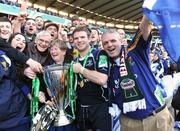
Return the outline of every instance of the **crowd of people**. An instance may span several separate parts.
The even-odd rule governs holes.
[[[163,81],[163,77],[167,75],[173,75],[180,70],[176,63],[169,57],[162,44],[158,44],[154,47],[151,43],[152,33],[151,35],[152,25],[148,18],[144,15],[137,31],[132,41],[126,41],[124,29],[108,28],[102,34],[97,27],[89,28],[88,24],[80,22],[78,15],[71,18],[71,27],[66,27],[60,26],[52,21],[44,21],[41,16],[37,16],[35,19],[27,18],[27,14],[19,14],[21,15],[10,17],[4,16],[0,18],[0,109],[0,131],[30,131],[32,123],[32,109],[31,101],[36,100],[39,105],[38,110],[45,105],[53,106],[53,101],[47,89],[47,85],[43,79],[43,68],[47,66],[55,64],[64,65],[66,64],[71,65],[73,73],[77,75],[76,100],[75,119],[71,124],[62,126],[54,126],[53,121],[47,130],[52,131],[129,131],[172,131],[174,128],[174,120],[179,121],[179,114],[173,117],[166,104],[167,93]],[[39,81],[38,99],[34,99],[32,95],[34,83],[37,77]],[[172,106],[179,111],[179,90],[177,86],[177,92],[174,96],[172,102]]]
[[[66,18],[64,16],[60,15],[57,13],[52,12],[47,10],[43,10],[38,8],[36,9],[30,6],[27,8],[33,11],[44,13],[55,16],[63,17]],[[18,0],[0,0],[0,3],[9,5],[17,7],[20,7],[21,5]]]

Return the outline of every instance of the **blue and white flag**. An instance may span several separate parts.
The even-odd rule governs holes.
[[[157,27],[160,33],[160,34],[163,44],[164,47],[172,59],[177,62],[180,62],[180,0],[145,0],[143,4],[143,9],[144,13]]]

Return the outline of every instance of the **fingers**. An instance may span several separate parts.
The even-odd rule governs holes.
[[[32,65],[32,70],[35,72],[43,72],[43,68],[40,63],[34,63],[33,67]]]
[[[53,102],[52,102],[48,100],[49,101],[44,102],[47,104],[52,107],[54,107],[54,106]]]
[[[39,72],[39,73],[43,72],[43,68],[41,64],[38,62],[30,58],[31,59],[27,59],[29,60],[25,63],[30,66],[31,69],[35,72]]]
[[[77,63],[73,64],[73,69],[75,73],[80,73],[80,72],[82,65],[80,63]]]
[[[40,91],[39,94],[39,101],[42,103],[46,103],[46,98],[44,92]]]
[[[36,73],[29,67],[27,67],[24,71],[24,76],[25,74],[28,78],[33,79],[36,77]]]

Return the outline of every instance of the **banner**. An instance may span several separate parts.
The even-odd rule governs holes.
[[[27,10],[28,18],[33,18],[34,20],[37,16],[41,16],[44,20],[50,20],[54,22],[54,23],[61,24],[68,26],[71,21],[67,19],[56,16],[50,15],[43,13],[35,11],[28,9]],[[19,14],[20,10],[20,8],[18,7],[5,4],[1,4],[0,2],[0,13],[8,14],[12,15],[16,15],[17,16]]]
[[[180,62],[180,39],[179,41],[180,35],[180,0],[145,0],[143,4],[143,9],[144,13],[155,25],[158,29],[160,33],[160,34],[163,44],[164,47],[172,59],[177,62]]]

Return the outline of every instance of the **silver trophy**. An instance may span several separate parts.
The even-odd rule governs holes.
[[[54,122],[54,126],[62,126],[70,124],[72,121],[72,119],[67,116],[65,112],[65,110],[69,103],[67,99],[65,99],[67,83],[66,78],[66,74],[68,70],[69,67],[68,66],[64,66],[56,64],[57,65],[51,65],[44,68],[44,79],[47,86],[47,90],[49,95],[50,95],[51,99],[53,102],[54,106],[58,111],[58,113],[56,117],[55,118]]]

